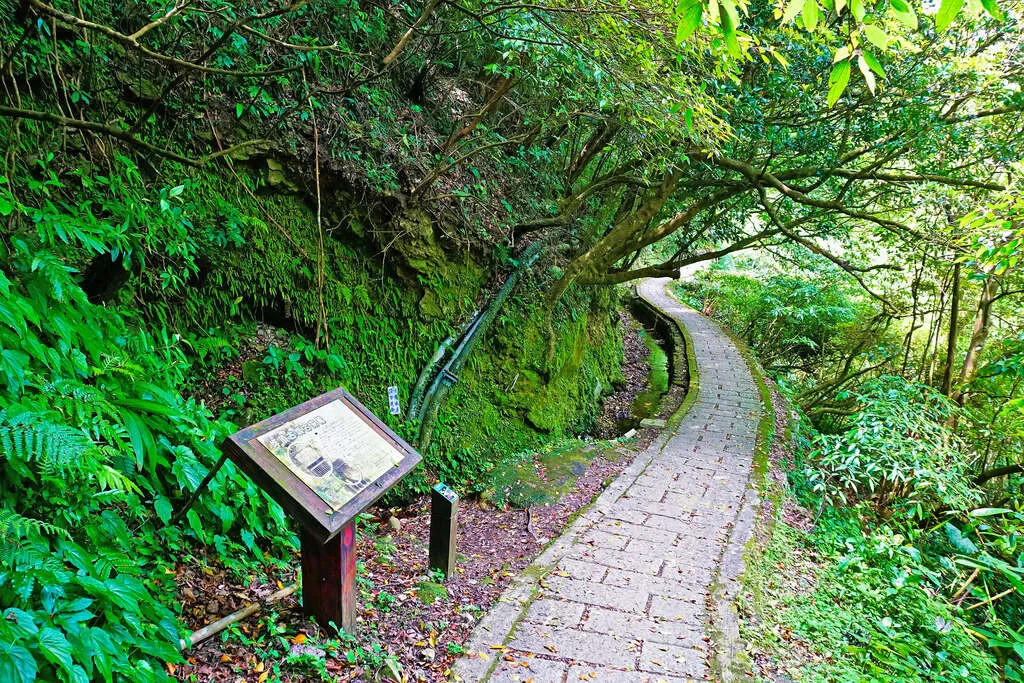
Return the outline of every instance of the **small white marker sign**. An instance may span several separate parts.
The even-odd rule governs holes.
[[[399,415],[401,412],[398,394],[398,386],[388,386],[388,398],[390,415]]]

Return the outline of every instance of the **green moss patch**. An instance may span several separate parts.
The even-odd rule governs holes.
[[[430,605],[439,599],[448,599],[448,591],[442,584],[428,581],[424,581],[417,584],[416,589],[416,594],[419,600],[426,605]]]
[[[558,445],[547,446],[539,452],[519,454],[499,463],[492,472],[484,497],[495,505],[525,508],[534,505],[551,505],[573,490],[577,481],[587,470],[591,462],[606,450],[577,440],[571,440]]]

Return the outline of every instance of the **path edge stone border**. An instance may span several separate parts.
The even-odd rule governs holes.
[[[576,540],[600,519],[644,471],[675,435],[682,420],[696,402],[699,392],[700,378],[693,348],[693,341],[685,325],[668,316],[683,336],[689,376],[689,383],[683,401],[670,417],[658,441],[646,450],[637,454],[633,461],[596,499],[586,506],[571,524],[554,540],[513,580],[472,631],[464,645],[466,652],[452,667],[452,680],[470,682],[486,680],[499,662],[499,651],[491,648],[506,643],[535,596],[541,580],[550,573]],[[659,311],[651,301],[643,300]]]

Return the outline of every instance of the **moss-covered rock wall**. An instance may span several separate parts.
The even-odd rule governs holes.
[[[201,245],[202,267],[191,288],[171,299],[155,299],[147,306],[153,317],[169,317],[201,344],[217,349],[196,366],[196,378],[226,372],[224,388],[232,397],[230,418],[239,423],[255,421],[342,384],[408,440],[416,438],[414,426],[387,414],[387,386],[397,386],[404,410],[418,375],[443,339],[456,334],[475,311],[485,307],[513,266],[507,256],[444,249],[429,216],[413,211],[388,222],[388,230],[375,230],[373,216],[356,206],[335,205],[321,235],[310,199],[258,175],[235,177],[203,172],[185,199],[189,220],[208,227],[209,238]],[[543,303],[546,269],[543,258],[517,286],[467,364],[439,412],[424,468],[410,479],[403,492],[422,491],[435,476],[469,491],[479,487],[489,469],[504,455],[590,430],[601,395],[620,379],[621,347],[612,292],[601,290],[572,292],[551,314]],[[275,352],[247,360],[250,372],[240,373],[232,366],[257,320],[284,329],[294,335]],[[549,336],[554,335],[554,355],[549,354]]]

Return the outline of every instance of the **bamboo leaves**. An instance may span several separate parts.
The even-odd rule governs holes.
[[[884,53],[897,45],[904,50],[917,51],[907,34],[889,33],[896,24],[901,25],[905,32],[917,32],[920,26],[918,8],[909,0],[890,0],[872,5],[859,0],[782,0],[775,10],[775,16],[783,26],[796,23],[807,33],[824,35],[822,43],[839,38],[845,46],[838,51],[828,82],[828,107],[834,106],[849,84],[852,58],[856,58],[857,67],[871,93],[876,94],[879,79],[885,75],[880,62],[874,55],[859,52],[859,45],[863,40]],[[720,32],[728,55],[737,60],[748,58],[739,42],[739,7],[746,13],[745,5],[731,0],[679,0],[676,9],[677,28],[676,39],[681,42],[691,38],[700,28],[705,18]],[[944,31],[963,10],[966,0],[942,0],[934,20],[937,31]],[[1003,20],[1004,14],[995,0],[975,0],[971,6],[980,11],[982,6],[994,19]]]
[[[873,54],[865,50],[861,50],[860,57],[863,63],[867,65],[867,67],[881,78],[885,78],[885,72],[881,64]]]
[[[874,94],[876,86],[875,77],[874,73],[868,64],[863,53],[858,56],[858,67],[864,78],[872,94]]]
[[[849,84],[852,58],[856,58],[858,70],[862,75],[870,92],[875,95],[877,88],[877,78],[885,78],[885,71],[881,63],[872,53],[861,47],[853,49],[849,46],[845,45],[837,50],[833,58],[833,67],[829,80],[829,86],[827,102],[829,107],[834,106]],[[880,30],[876,29],[870,32],[873,44],[885,44],[889,37]],[[868,36],[869,32],[865,31],[864,36]]]
[[[995,0],[981,0],[981,4],[991,17],[1000,22],[1004,21],[1006,18],[1005,12],[1000,8]]]
[[[885,74],[880,62],[875,55],[860,51],[863,43],[883,52],[898,48],[905,51],[918,51],[907,32],[917,32],[920,27],[918,9],[910,0],[890,0],[872,6],[861,0],[784,0],[775,10],[775,16],[783,25],[799,23],[805,32],[823,34],[843,40],[844,46],[835,51],[834,65],[830,74],[827,101],[829,107],[833,107],[849,84],[849,68],[841,65],[843,61],[854,58],[865,83],[872,94],[876,92],[879,78],[884,78]],[[964,8],[966,0],[942,0],[935,17],[935,27],[939,32],[947,29]],[[995,19],[1002,20],[1006,17],[995,0],[980,0],[970,5],[980,12],[982,7]],[[903,28],[904,33],[891,32],[897,24]]]
[[[722,36],[727,53],[732,59],[741,60],[744,56],[739,40],[738,27],[740,23],[740,11],[746,14],[745,2],[734,0],[681,0],[676,4],[675,15],[677,23],[676,34],[676,43],[681,43],[692,37],[697,30],[704,24],[704,18]]]
[[[962,12],[965,4],[965,0],[942,0],[935,16],[935,27],[937,31],[945,31],[952,23]],[[996,21],[1005,21],[1006,15],[995,0],[981,0],[980,3],[967,3],[969,8],[968,13],[973,14],[979,14],[982,8]]]
[[[720,26],[725,40],[725,44],[728,52],[733,58],[740,59],[743,55],[738,40],[737,31],[738,17],[735,4],[729,0],[721,0],[720,7]]]

